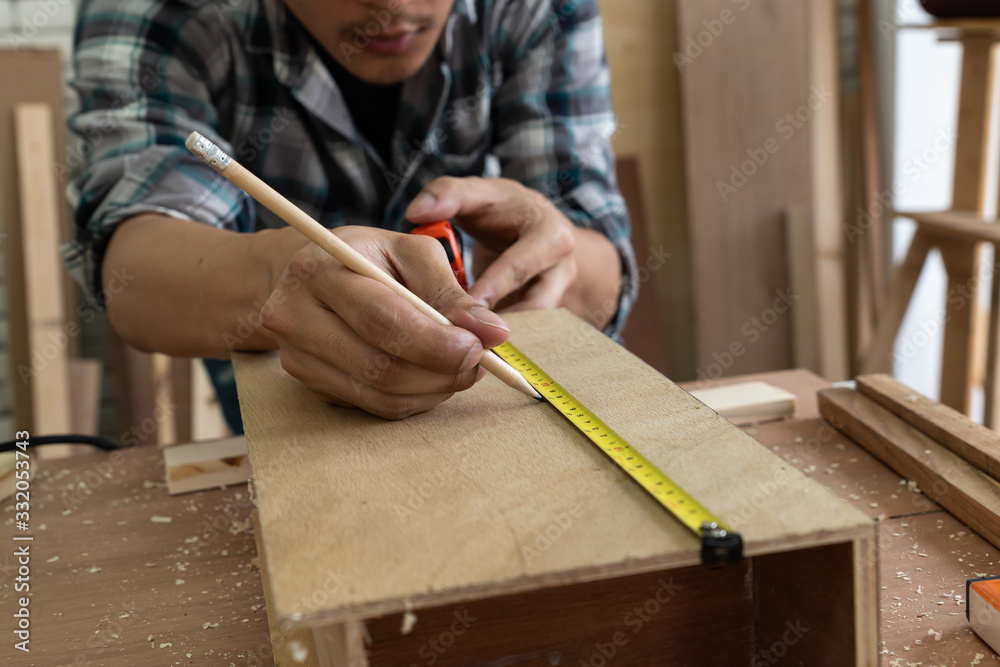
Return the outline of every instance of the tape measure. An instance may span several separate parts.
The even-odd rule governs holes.
[[[625,472],[702,540],[701,557],[703,563],[738,562],[742,557],[742,540],[740,535],[732,531],[705,507],[628,443],[610,427],[508,341],[492,350],[514,368],[552,405],[618,465]]]

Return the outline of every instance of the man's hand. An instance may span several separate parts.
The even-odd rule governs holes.
[[[354,273],[311,243],[297,252],[281,273],[264,308],[264,325],[277,339],[283,368],[325,401],[339,406],[356,406],[383,417],[397,419],[428,410],[454,393],[470,387],[486,372],[477,366],[483,351],[507,340],[510,331],[501,319],[462,290],[454,278],[443,250],[435,239],[364,227],[342,227],[332,231],[391,275],[458,326],[436,324],[382,284]]]
[[[598,327],[605,326],[614,312],[620,283],[620,263],[614,246],[602,234],[577,227],[540,193],[510,179],[496,179],[442,177],[430,182],[408,207],[405,215],[412,223],[421,224],[450,218],[475,239],[474,254],[475,281],[468,293],[487,307],[501,312],[566,307]]]

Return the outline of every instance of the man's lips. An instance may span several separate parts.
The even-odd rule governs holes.
[[[421,31],[416,29],[410,30],[396,31],[392,33],[383,33],[371,38],[370,47],[375,54],[385,56],[391,56],[400,55],[406,52]]]

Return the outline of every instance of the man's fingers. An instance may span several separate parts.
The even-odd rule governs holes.
[[[386,419],[401,419],[430,409],[450,397],[457,389],[447,389],[440,393],[428,387],[405,393],[387,393],[358,377],[351,375],[313,355],[281,345],[281,362],[285,371],[300,381],[325,402],[344,407],[357,407]],[[481,372],[473,369],[475,379],[481,376]]]
[[[539,275],[535,281],[524,292],[520,299],[508,307],[503,308],[499,311],[504,313],[556,308],[560,306],[565,292],[576,277],[577,271],[575,263],[563,261]]]
[[[499,316],[484,307],[457,283],[441,247],[435,240],[424,237],[413,237],[404,243],[404,247],[396,249],[397,257],[404,260],[400,262],[402,277],[409,288],[457,326],[448,328],[471,333],[477,337],[484,348],[489,349],[506,341],[510,334],[509,328]],[[423,243],[413,243],[418,238]]]
[[[405,213],[405,217],[413,223],[422,224],[460,216],[475,215],[483,212],[505,199],[508,194],[502,188],[497,186],[496,179],[490,181],[474,177],[459,178],[449,177],[439,177],[427,185],[410,204]]]
[[[553,267],[572,253],[575,245],[575,238],[571,229],[560,226],[549,229],[535,228],[521,238],[497,258],[479,277],[473,285],[469,292],[472,297],[489,307],[493,307],[507,296],[523,287],[532,279]]]

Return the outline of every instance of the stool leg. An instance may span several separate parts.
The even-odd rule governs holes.
[[[892,356],[894,343],[928,254],[933,244],[930,235],[918,229],[913,238],[904,261],[894,272],[882,311],[876,326],[872,342],[862,366],[864,374],[892,371]]]
[[[948,277],[948,289],[946,299],[946,313],[940,396],[940,402],[969,415],[971,392],[971,381],[975,374],[973,366],[977,344],[976,323],[979,283],[977,268],[981,262],[978,244],[951,240],[942,240],[939,245]]]
[[[997,431],[1000,418],[1000,392],[998,392],[997,382],[1000,377],[1000,275],[996,269],[1000,261],[1000,248],[995,243],[992,273],[992,284],[988,330],[986,372],[984,383],[985,404],[984,417],[984,425]]]

